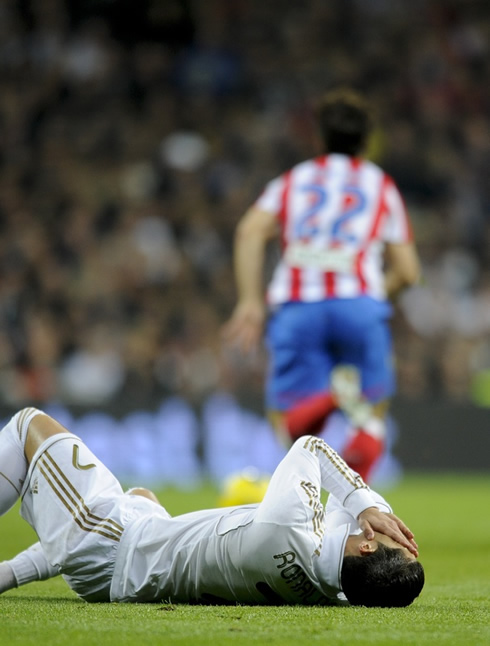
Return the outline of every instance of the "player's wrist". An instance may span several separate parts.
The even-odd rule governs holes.
[[[357,489],[346,498],[344,502],[344,506],[347,510],[354,518],[359,519],[360,514],[370,508],[377,507],[372,497],[369,489]]]

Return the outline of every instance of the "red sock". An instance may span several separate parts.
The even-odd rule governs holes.
[[[290,437],[294,439],[306,434],[318,434],[321,430],[325,421],[330,414],[337,406],[332,394],[327,392],[314,395],[301,401],[286,413],[286,424]]]
[[[360,429],[349,443],[348,443],[343,452],[343,457],[347,464],[354,470],[359,473],[365,482],[367,482],[372,469],[374,465],[381,456],[384,449],[384,443],[383,439],[376,438]]]

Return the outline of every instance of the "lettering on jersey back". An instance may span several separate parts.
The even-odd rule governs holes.
[[[286,582],[290,590],[296,594],[300,599],[302,603],[309,604],[320,603],[324,597],[314,585],[300,564],[296,563],[297,556],[295,552],[291,551],[287,551],[283,553],[275,555],[272,557],[280,562],[276,566],[280,572],[281,576]]]

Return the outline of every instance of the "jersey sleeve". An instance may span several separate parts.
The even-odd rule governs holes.
[[[342,512],[346,514],[348,513],[340,501],[331,493],[328,498],[325,510],[327,518],[329,514]],[[381,512],[388,513],[392,513],[392,508],[384,498],[377,492],[371,489],[369,489],[375,507],[377,507]],[[354,517],[349,513],[350,521],[354,520]]]
[[[284,183],[285,181],[284,176],[280,176],[267,184],[259,197],[254,204],[254,207],[267,212],[275,214],[279,214],[282,206],[282,200],[284,189]]]
[[[357,518],[361,512],[370,507],[377,507],[378,500],[375,494],[357,473],[350,468],[334,449],[320,438],[307,436],[296,441],[303,449],[310,452],[317,461],[320,468],[322,489],[335,496],[342,506],[353,518]]]
[[[386,178],[384,199],[387,214],[385,220],[383,235],[384,240],[389,243],[398,244],[402,244],[412,242],[413,238],[412,228],[409,216],[403,199],[395,183],[391,178]]]

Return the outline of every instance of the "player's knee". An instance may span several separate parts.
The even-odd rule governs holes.
[[[36,414],[44,414],[42,410],[32,407],[24,407],[19,410],[13,415],[12,420],[14,420],[17,426],[19,433],[26,426],[28,426],[30,422]]]
[[[24,446],[31,426],[31,423],[36,416],[41,415],[45,415],[42,410],[32,407],[26,407],[21,409],[16,413],[14,414],[9,423],[13,428],[23,447]]]
[[[160,503],[157,497],[154,492],[144,487],[134,487],[124,492],[128,495],[134,495],[143,497],[148,499],[159,504]]]
[[[53,436],[63,433],[69,433],[69,431],[54,419],[39,409],[32,408],[28,408],[19,412],[21,413],[18,421],[19,429],[19,433],[25,433],[25,439],[24,452],[29,462],[43,442]]]

